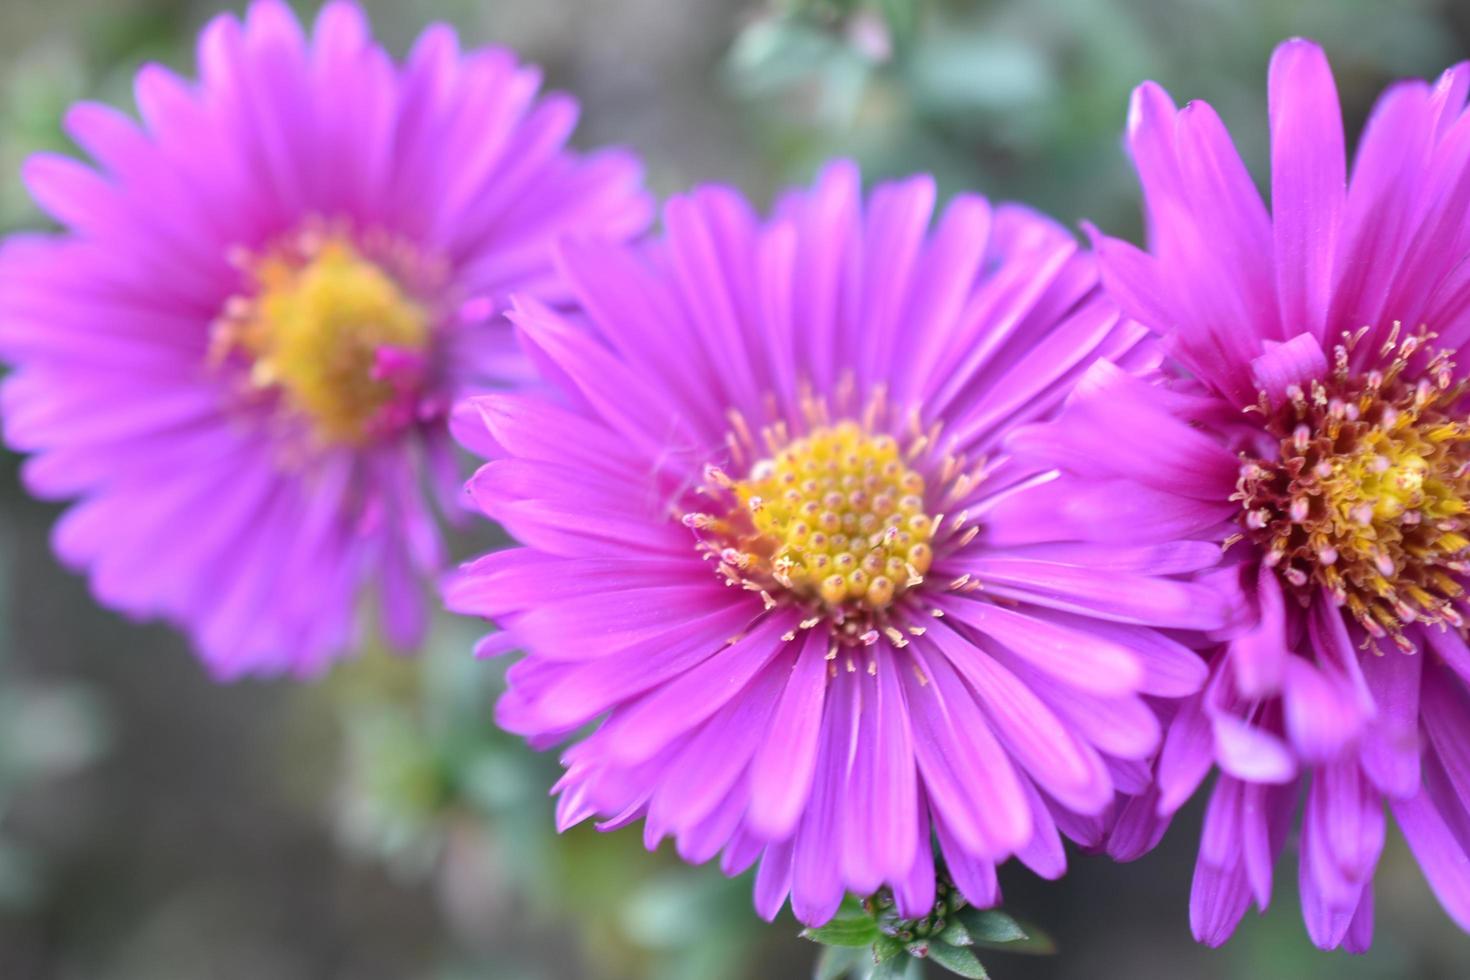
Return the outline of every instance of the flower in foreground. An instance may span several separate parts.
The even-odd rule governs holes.
[[[645,248],[590,243],[561,249],[561,267],[591,326],[525,298],[510,315],[560,398],[498,393],[467,400],[455,414],[456,435],[489,459],[468,487],[477,505],[525,545],[469,563],[447,588],[450,607],[499,622],[483,652],[521,646],[497,720],[543,746],[599,724],[565,751],[558,814],[562,828],[595,816],[609,829],[643,818],[648,846],[672,835],[682,856],[736,873],[759,861],[755,905],[768,918],[787,900],[807,925],[830,919],[844,894],[891,886],[901,915],[922,916],[934,905],[934,840],[965,898],[982,907],[996,901],[995,864],[1014,854],[1048,877],[1065,869],[1059,833],[1097,843],[1116,789],[1142,790],[1159,728],[1142,695],[1184,696],[1205,680],[1197,653],[1149,627],[1218,628],[1225,608],[1206,587],[1175,579],[1217,559],[1217,546],[1193,543],[1135,547],[1101,495],[1069,508],[1055,472],[1015,464],[1002,441],[1013,425],[1049,416],[1096,356],[1144,370],[1153,356],[1139,329],[1099,297],[1094,264],[1058,226],[1028,212],[961,195],[930,230],[936,187],[926,176],[880,186],[864,205],[855,168],[837,163],[762,220],[730,189],[702,188],[667,204],[663,239]],[[1119,537],[1106,545],[1078,543],[1070,526],[1108,522]]]
[[[1272,871],[1302,799],[1299,875],[1305,926],[1317,945],[1362,950],[1371,943],[1374,871],[1385,837],[1385,799],[1446,911],[1470,929],[1470,651],[1465,641],[1470,455],[1466,368],[1457,352],[1470,336],[1470,118],[1464,112],[1470,70],[1453,68],[1434,86],[1411,80],[1388,89],[1371,116],[1347,182],[1342,122],[1331,71],[1317,46],[1295,39],[1277,49],[1270,69],[1271,210],[1268,214],[1217,115],[1201,102],[1177,111],[1161,88],[1146,83],[1133,96],[1128,141],[1144,186],[1152,243],[1149,255],[1113,239],[1100,242],[1105,281],[1129,313],[1161,333],[1191,381],[1153,390],[1112,372],[1075,409],[1101,432],[1126,427],[1144,433],[1157,449],[1125,473],[1103,464],[1094,475],[1122,480],[1144,507],[1135,529],[1139,542],[1218,540],[1252,624],[1228,636],[1204,693],[1179,709],[1166,739],[1148,807],[1167,817],[1190,795],[1214,763],[1222,771],[1208,804],[1190,914],[1196,938],[1215,945],[1229,937],[1252,899],[1263,910],[1271,897]],[[1160,831],[1141,811],[1113,838],[1115,856],[1138,854]],[[1058,450],[1087,433],[1065,415],[1036,445]]]
[[[635,161],[618,152],[579,156],[563,149],[577,110],[564,96],[536,97],[540,75],[501,49],[461,53],[448,27],[428,28],[401,67],[373,42],[361,12],[348,3],[326,5],[309,40],[284,3],[260,0],[242,22],[226,14],[209,23],[198,41],[201,81],[194,85],[157,66],[144,67],[135,81],[142,126],[101,105],[79,104],[66,117],[66,129],[99,167],[48,154],[31,159],[24,170],[29,189],[65,232],[14,237],[0,258],[0,356],[15,368],[3,389],[4,435],[13,448],[35,454],[24,469],[27,485],[41,497],[81,498],[56,529],[55,546],[67,564],[88,570],[99,600],[136,616],[163,616],[189,630],[214,674],[319,670],[353,640],[357,604],[375,589],[389,640],[408,647],[421,635],[426,607],[424,576],[441,564],[441,545],[426,482],[451,501],[459,481],[445,417],[455,395],[525,374],[509,327],[492,316],[509,289],[559,300],[550,271],[549,243],[561,234],[634,235],[650,216]]]

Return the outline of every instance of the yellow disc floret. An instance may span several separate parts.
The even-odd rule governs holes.
[[[330,236],[314,240],[301,251],[273,251],[250,262],[248,270],[257,285],[253,296],[235,304],[223,324],[220,338],[228,349],[241,351],[251,359],[250,380],[257,387],[279,389],[288,405],[307,418],[324,442],[353,444],[366,440],[380,411],[402,391],[389,379],[379,375],[379,354],[384,348],[417,353],[428,347],[430,328],[428,315],[380,265],[365,257],[344,237]]]
[[[783,592],[833,613],[876,613],[887,609],[904,591],[920,582],[932,563],[934,522],[925,511],[925,480],[903,460],[898,442],[890,435],[869,433],[857,422],[845,421],[817,428],[755,464],[745,479],[733,480],[716,471],[714,481],[733,497],[731,512],[723,516],[695,515],[694,525],[710,532],[721,545],[718,554],[726,574],[769,592]]]

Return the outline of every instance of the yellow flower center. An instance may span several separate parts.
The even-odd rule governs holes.
[[[385,355],[402,355],[415,364],[431,339],[429,313],[379,264],[366,257],[343,235],[305,236],[290,249],[277,249],[247,260],[247,270],[256,287],[252,296],[232,301],[218,329],[215,342],[226,351],[241,351],[251,362],[249,378],[254,387],[279,390],[288,406],[309,420],[322,442],[342,444],[363,443],[376,432],[385,409],[397,400],[413,397],[417,378],[396,376]]]
[[[920,583],[932,563],[934,522],[924,509],[925,480],[902,459],[898,442],[891,435],[870,433],[853,420],[817,428],[754,464],[745,479],[733,480],[718,470],[710,471],[711,483],[727,492],[732,505],[724,516],[694,515],[685,520],[717,542],[722,571],[731,579],[771,594],[782,592],[840,619],[852,615],[881,613],[908,589]]]
[[[1237,488],[1245,530],[1263,546],[1265,558],[1307,603],[1314,588],[1320,585],[1376,638],[1387,636],[1406,651],[1414,649],[1402,631],[1411,622],[1460,626],[1463,618],[1455,605],[1464,592],[1459,580],[1469,570],[1470,538],[1464,534],[1470,499],[1470,424],[1466,417],[1464,382],[1455,382],[1449,352],[1424,350],[1426,334],[1386,343],[1379,367],[1358,376],[1347,369],[1351,341],[1337,349],[1337,366],[1330,377],[1313,384],[1310,391],[1292,389],[1286,403],[1273,409],[1263,401],[1270,431],[1282,440],[1278,460],[1245,462]],[[1417,353],[1425,357],[1422,367],[1410,370]]]

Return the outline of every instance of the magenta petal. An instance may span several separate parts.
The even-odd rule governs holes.
[[[1288,665],[1284,696],[1286,729],[1293,746],[1306,760],[1321,761],[1332,758],[1345,749],[1362,731],[1365,719],[1352,692],[1345,683],[1327,671],[1313,666],[1300,658],[1292,658]]]
[[[1138,795],[1130,797],[1121,806],[1107,840],[1107,855],[1116,861],[1125,862],[1136,860],[1149,852],[1158,844],[1169,825],[1171,818],[1159,815],[1159,802],[1157,789],[1150,789]]]
[[[667,632],[681,623],[691,622],[709,612],[729,605],[727,597],[706,581],[692,580],[687,573],[671,586],[660,581],[644,586],[577,595],[563,600],[543,599],[542,604],[516,619],[516,629],[532,647],[549,649],[582,648],[587,656],[609,655]]]
[[[746,795],[738,785],[707,823],[719,819],[719,826],[700,834],[701,827],[679,839],[680,857],[691,863],[700,864],[710,859],[718,848],[718,841],[729,840],[720,861],[720,870],[730,878],[744,873],[761,857],[768,845],[745,831],[741,824],[746,799]]]
[[[1065,477],[989,500],[981,507],[989,525],[989,539],[995,546],[1006,547],[1074,539],[1098,546],[1129,545],[1140,541],[1171,542],[1211,533],[1223,526],[1233,511],[1227,500],[1202,501],[1128,480],[1089,476],[1085,479]],[[1022,451],[1036,446],[1023,440]]]
[[[767,847],[756,876],[754,892],[754,903],[757,913],[768,922],[772,921],[779,912],[791,888],[792,872],[792,853],[794,849],[794,839],[771,844]]]
[[[839,855],[844,886],[856,893],[872,895],[884,881],[884,868],[879,862],[876,847],[871,846],[875,816],[864,808],[855,808],[844,811]],[[852,706],[853,728],[849,750],[847,779],[843,794],[853,799],[878,800],[875,790],[878,748],[876,731],[877,711],[861,686],[849,684],[849,690],[856,703]],[[912,864],[912,851],[908,863]]]
[[[1288,746],[1273,734],[1229,715],[1217,715],[1212,720],[1218,762],[1222,770],[1242,780],[1274,783],[1283,783],[1293,778],[1297,772],[1297,764]]]
[[[1143,693],[1161,697],[1176,698],[1192,694],[1202,688],[1208,675],[1208,667],[1198,653],[1160,634],[1150,633],[1129,636],[1130,645],[1143,666],[1144,676],[1139,690]]]
[[[1374,926],[1374,886],[1370,883],[1365,885],[1355,912],[1343,940],[1343,948],[1351,953],[1359,954],[1366,953],[1371,946]]]
[[[940,651],[935,650],[919,664],[928,682],[922,685],[911,671],[902,672],[915,742],[916,756],[926,792],[958,843],[977,855],[998,860],[1026,842],[1032,831],[1031,815],[1019,778],[969,694]],[[966,789],[982,780],[990,788],[984,804]],[[920,644],[912,645],[917,657]]]
[[[1266,353],[1252,360],[1252,374],[1256,385],[1278,405],[1287,399],[1289,391],[1293,386],[1304,392],[1310,389],[1310,382],[1321,378],[1327,373],[1328,363],[1320,341],[1311,333],[1302,333],[1282,343],[1268,341]]]
[[[1470,850],[1430,799],[1427,791],[1422,790],[1409,799],[1391,801],[1390,806],[1407,842],[1427,880],[1443,908],[1462,929],[1470,930]]]
[[[1274,864],[1285,842],[1299,794],[1297,782],[1281,785],[1247,784],[1242,796],[1243,859],[1257,907],[1263,913],[1270,903]]]
[[[784,647],[777,639],[796,625],[796,616],[776,614],[755,626],[743,637],[620,712],[606,729],[618,761],[630,764],[644,761],[668,744],[669,740],[700,721],[724,704]]]
[[[1235,148],[1223,123],[1209,103],[1197,101],[1185,105],[1177,117],[1178,156],[1182,175],[1196,215],[1207,210],[1214,226],[1210,244],[1221,264],[1222,274],[1247,310],[1268,310],[1273,303],[1275,287],[1272,277],[1273,252],[1271,220],[1250,175]]]
[[[408,555],[397,555],[386,560],[382,570],[383,578],[381,593],[383,630],[385,638],[398,650],[413,650],[421,642],[428,628],[428,605],[417,569]]]
[[[1003,667],[984,657],[955,655],[966,646],[960,638],[941,623],[931,628],[929,635],[948,652],[956,668],[969,681],[988,720],[1012,754],[1035,782],[1065,806],[1086,813],[1098,813],[1112,801],[1112,785],[1100,760],[1091,748],[1078,740],[1030,689]]]
[[[724,708],[709,719],[684,745],[650,799],[648,821],[663,824],[676,833],[690,830],[717,808],[744,773],[756,745],[745,734],[767,728],[782,680],[779,665],[774,665],[761,673]]]
[[[1017,859],[1041,877],[1053,880],[1060,878],[1066,871],[1067,863],[1065,849],[1056,823],[1035,786],[1029,781],[1023,781],[1023,787],[1030,802],[1033,818],[1034,830],[1030,840],[1016,852]]]
[[[1215,629],[1227,623],[1230,614],[1221,598],[1210,589],[1194,583],[1132,575],[1058,563],[985,556],[967,562],[967,569],[993,592],[1057,610],[1091,616],[1113,622],[1159,625],[1189,629]],[[1135,665],[1129,675],[1136,677],[1139,668]]]
[[[1196,864],[1191,892],[1189,913],[1192,932],[1196,940],[1210,946],[1220,946],[1231,936],[1249,905],[1251,894],[1244,870],[1239,864],[1224,867],[1210,866],[1201,861]]]
[[[902,402],[917,396],[921,387],[942,376],[939,368],[947,351],[941,340],[952,335],[951,325],[962,315],[978,271],[982,268],[990,238],[993,212],[988,201],[975,195],[959,194],[946,207],[916,274],[922,278],[911,291],[916,308],[910,314],[913,335],[936,341],[914,346],[904,381],[894,392],[897,401]]]
[[[1245,789],[1250,785],[1237,779],[1221,777],[1208,800],[1200,840],[1199,861],[1218,867],[1230,866],[1237,861],[1243,833],[1242,801]]]
[[[815,767],[826,686],[826,640],[819,633],[812,633],[807,636],[793,665],[770,726],[752,762],[750,771],[751,799],[748,821],[755,832],[771,840],[783,839],[794,829],[807,800]]]
[[[1329,817],[1320,807],[1314,814],[1313,794],[1309,794],[1307,815],[1303,822],[1299,876],[1303,916],[1309,936],[1319,948],[1332,949],[1340,945],[1353,918],[1363,889],[1362,883],[1347,879],[1332,865],[1324,838]]]
[[[1325,813],[1325,846],[1342,877],[1349,881],[1364,882],[1371,879],[1383,846],[1385,827],[1383,800],[1353,761],[1341,761],[1320,768],[1314,776],[1312,792],[1320,792]]]
[[[1375,701],[1376,711],[1360,744],[1359,759],[1365,772],[1382,793],[1395,797],[1408,797],[1417,792],[1420,784],[1420,765],[1421,743],[1419,725],[1421,675],[1425,656],[1401,656],[1396,651],[1384,656],[1367,656],[1362,658],[1362,669]]]
[[[946,866],[956,886],[967,901],[979,908],[989,908],[999,902],[999,892],[994,863],[984,859],[976,858],[956,841],[942,820],[936,820],[934,828]]]
[[[1172,319],[1170,311],[1162,303],[1166,295],[1160,279],[1161,272],[1154,257],[1127,242],[1104,236],[1089,226],[1087,230],[1098,253],[1103,277],[1110,293],[1130,315],[1146,323],[1156,324],[1167,323]]]
[[[1030,665],[1064,683],[1099,694],[1116,696],[1133,692],[1141,681],[1141,670],[1136,659],[1126,648],[1040,618],[1028,616],[996,604],[957,599],[943,603],[942,608],[957,620],[996,640]]]
[[[1101,752],[1120,760],[1141,760],[1151,758],[1159,746],[1161,735],[1159,719],[1142,698],[1105,698],[1091,695],[1067,686],[1048,682],[1033,671],[1008,664],[1010,668],[1024,678],[1073,733]]]
[[[1196,696],[1183,701],[1167,731],[1158,761],[1159,809],[1161,815],[1170,816],[1186,802],[1203,780],[1214,762],[1214,736],[1210,720],[1203,708],[1203,697]]]
[[[922,918],[934,909],[937,887],[933,846],[930,842],[930,833],[926,822],[920,824],[919,831],[925,845],[917,848],[908,871],[898,878],[893,887],[896,909],[901,916]]]
[[[931,853],[928,831],[920,828],[918,781],[907,703],[898,675],[903,666],[889,650],[879,647],[875,683],[864,695],[872,699],[869,713],[874,716],[872,749],[875,755],[873,779],[874,803],[871,807],[871,838],[852,845],[872,848],[876,867],[890,880],[902,880],[906,872],[912,877],[917,853],[919,858]]]
[[[636,376],[590,335],[578,330],[549,308],[530,299],[522,298],[510,316],[536,354],[555,367],[617,433],[649,458],[657,458],[670,425],[680,425],[680,414],[676,405],[650,392],[643,398],[633,401],[621,397],[621,393],[638,388]]]
[[[632,697],[667,679],[709,659],[731,635],[749,620],[749,612],[741,603],[716,610],[658,635],[657,655],[641,647],[590,660],[583,666],[557,674],[557,679],[537,698],[536,713],[549,728],[567,728],[584,723],[621,699]]]
[[[1171,414],[1154,387],[1101,359],[1092,364],[1078,382],[1077,390],[1054,424],[1019,429],[1008,442],[1021,452],[1091,476],[1126,476],[1138,483],[1185,496],[1197,496],[1213,502],[1227,496],[1237,477],[1240,462],[1218,441]],[[1108,453],[1097,453],[1098,445],[1108,445]]]
[[[1431,629],[1424,631],[1423,635],[1427,638],[1429,646],[1439,657],[1443,658],[1444,663],[1459,676],[1464,683],[1470,683],[1470,648],[1465,641],[1452,631]]]
[[[1341,115],[1335,83],[1320,47],[1298,38],[1280,45],[1272,58],[1269,81],[1272,146],[1272,205],[1274,216],[1277,283],[1282,320],[1323,339],[1333,261],[1346,191],[1346,161]]]
[[[1337,278],[1330,315],[1332,321],[1377,324],[1383,319],[1383,308],[1401,254],[1416,225],[1420,196],[1425,192],[1416,172],[1427,152],[1433,126],[1428,86],[1416,80],[1393,85],[1379,98],[1360,138],[1347,197],[1334,272]]]
[[[800,921],[809,925],[822,925],[835,913],[845,892],[840,871],[845,789],[848,777],[847,747],[851,740],[855,719],[853,715],[849,675],[840,675],[826,704],[821,745],[810,801],[795,837],[791,896],[793,912]]]
[[[1147,198],[1151,201],[1160,201],[1177,206],[1184,197],[1183,179],[1179,169],[1175,145],[1177,114],[1175,104],[1166,92],[1155,82],[1145,82],[1135,89],[1130,99],[1127,120],[1126,139]]]
[[[1287,630],[1285,604],[1280,583],[1274,570],[1263,565],[1258,570],[1255,597],[1258,613],[1255,625],[1232,642],[1229,648],[1229,660],[1234,672],[1235,681],[1242,695],[1248,698],[1261,698],[1279,692],[1291,657],[1287,644]]]
[[[1447,791],[1441,803],[1470,814],[1470,739],[1466,736],[1470,728],[1470,694],[1437,668],[1430,667],[1431,677],[1423,693],[1422,723],[1432,755],[1427,758],[1428,767],[1438,782],[1442,774]]]

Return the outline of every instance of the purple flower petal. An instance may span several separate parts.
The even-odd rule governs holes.
[[[1332,265],[1346,193],[1345,155],[1341,113],[1332,74],[1320,47],[1297,38],[1280,45],[1272,57],[1269,82],[1272,143],[1272,201],[1274,218],[1277,283],[1282,321],[1323,338],[1333,269]]]

